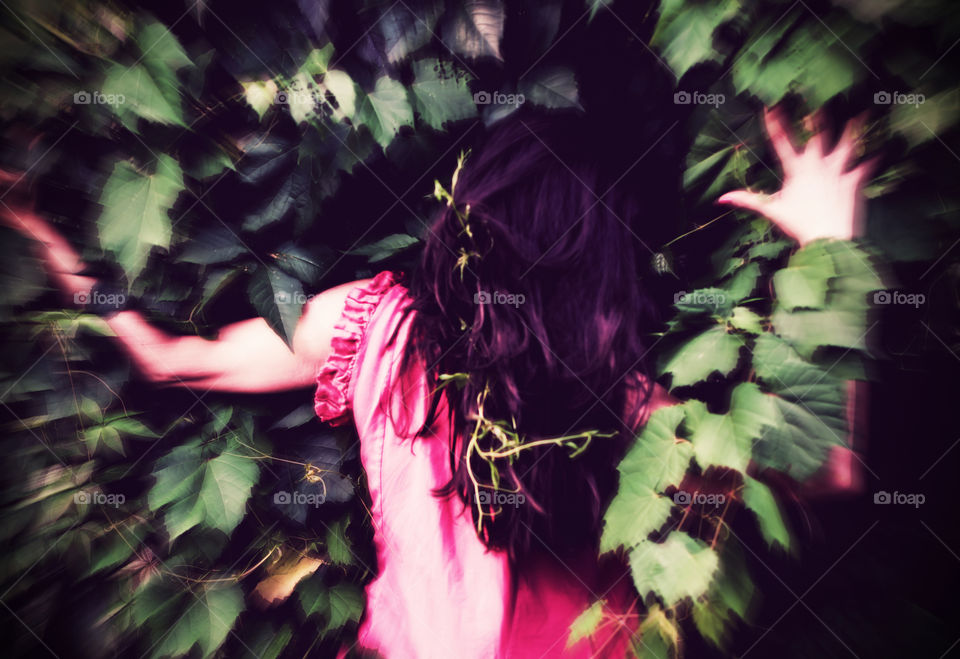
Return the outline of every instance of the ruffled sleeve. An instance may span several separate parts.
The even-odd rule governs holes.
[[[385,293],[397,284],[398,277],[394,272],[386,271],[380,273],[370,281],[353,289],[347,296],[342,314],[336,325],[331,345],[332,352],[317,372],[317,387],[315,395],[315,412],[320,419],[336,426],[349,422],[351,415],[349,396],[349,387],[364,339],[367,326]]]

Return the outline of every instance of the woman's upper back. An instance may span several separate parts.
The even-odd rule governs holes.
[[[546,546],[541,558],[513,574],[505,552],[487,549],[479,538],[468,508],[458,496],[438,497],[433,492],[451,480],[450,426],[442,409],[427,434],[414,440],[400,435],[393,426],[396,419],[403,419],[416,429],[426,417],[430,398],[424,367],[400,369],[412,317],[403,314],[410,301],[406,290],[391,273],[383,273],[349,293],[333,344],[333,354],[319,372],[315,407],[320,418],[337,424],[353,419],[360,438],[360,452],[370,491],[378,576],[367,586],[367,608],[359,633],[359,645],[389,657],[506,656],[594,656],[603,645],[603,656],[624,656],[630,632],[608,624],[605,632],[564,651],[570,624],[594,599],[606,599],[611,615],[625,613],[629,605],[629,579],[620,574],[599,575],[593,554],[562,562],[552,559]],[[515,499],[511,505],[525,505]]]

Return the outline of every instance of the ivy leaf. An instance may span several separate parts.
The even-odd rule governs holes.
[[[348,582],[343,582],[329,589],[329,616],[325,632],[336,630],[352,622],[358,622],[363,611],[364,605],[364,594],[360,587]]]
[[[155,245],[169,250],[171,235],[171,224],[168,213],[183,186],[182,172],[176,161],[165,155],[159,155],[156,172],[151,175],[143,175],[126,161],[117,162],[104,187],[99,201],[104,210],[98,221],[100,245],[103,249],[115,252],[119,263],[125,271],[128,282],[133,282],[146,265],[150,249]]]
[[[660,51],[679,80],[690,68],[699,63],[709,61],[721,61],[723,55],[713,47],[713,34],[717,27],[735,17],[740,11],[740,0],[724,0],[714,3],[702,3],[685,0],[661,0],[660,5],[660,16],[650,42],[652,46]]]
[[[524,96],[526,101],[548,108],[575,108],[584,110],[579,101],[579,95],[577,83],[572,71],[566,67],[552,66],[541,69],[529,77],[525,77],[521,80],[519,89]]]
[[[729,324],[735,328],[755,335],[762,333],[762,317],[757,314],[748,308],[743,306],[738,306],[734,308],[732,313],[728,320]]]
[[[764,431],[754,447],[754,460],[762,467],[774,468],[802,481],[818,470],[825,460],[831,446],[845,444],[843,439],[846,435],[845,389],[843,382],[806,361],[786,342],[768,333],[758,336],[753,352],[753,365],[758,377],[775,396],[768,397],[774,406],[774,420]]]
[[[444,43],[454,52],[469,58],[490,57],[501,60],[500,44],[503,34],[505,19],[504,4],[499,0],[462,0],[462,5],[451,11],[442,33]]]
[[[641,482],[622,476],[617,494],[611,502],[604,516],[604,526],[600,544],[600,553],[605,553],[621,547],[631,548],[647,541],[649,534],[662,527],[669,517],[673,507],[672,501]]]
[[[742,494],[744,505],[756,515],[763,536],[769,546],[776,544],[789,551],[790,547],[790,535],[784,522],[778,505],[769,488],[763,483],[749,476],[745,476]]]
[[[710,374],[717,372],[725,377],[737,366],[741,344],[737,338],[727,333],[725,326],[718,325],[708,329],[680,346],[661,369],[663,373],[669,373],[673,375],[670,386],[670,390],[705,380]]]
[[[255,310],[286,343],[291,347],[295,329],[300,318],[305,298],[301,284],[298,280],[271,266],[260,266],[250,280],[248,288],[249,298]]]
[[[676,650],[679,646],[679,631],[676,625],[665,613],[659,605],[653,604],[649,609],[639,627],[640,638],[634,640],[634,651],[637,659],[669,659],[676,654]]]
[[[414,108],[427,124],[436,130],[442,130],[445,123],[476,116],[477,109],[467,83],[469,78],[436,59],[424,59],[413,63],[415,78],[410,87]]]
[[[604,600],[598,600],[594,602],[576,618],[570,626],[568,636],[565,647],[568,650],[579,641],[588,637],[593,634],[603,617]]]
[[[642,598],[651,592],[655,593],[668,607],[689,597],[695,600],[705,592],[710,585],[718,566],[718,556],[707,544],[682,532],[674,531],[661,543],[644,541],[630,552],[629,560],[635,586]]]
[[[239,523],[245,513],[246,504],[253,486],[256,482],[259,475],[259,470],[256,461],[231,454],[224,453],[207,462],[200,492],[200,500],[203,504],[205,524],[210,527],[216,528],[229,535]]]
[[[407,249],[420,242],[416,237],[405,234],[392,234],[378,241],[355,249],[350,252],[352,254],[368,256],[371,263],[382,261],[402,251]]]
[[[657,492],[662,492],[671,485],[677,485],[681,482],[693,455],[693,446],[689,441],[678,439],[676,431],[684,417],[685,409],[681,404],[658,409],[650,415],[641,434],[618,466],[621,485],[627,479]]]
[[[187,654],[195,645],[199,646],[202,657],[209,657],[222,645],[244,607],[241,589],[234,584],[227,587],[206,587],[194,599],[184,600],[186,607],[183,613],[176,621],[153,653],[153,657],[180,656]]]
[[[357,121],[367,126],[375,140],[384,148],[388,146],[402,126],[413,126],[413,112],[408,102],[406,90],[403,84],[383,74],[377,80],[374,90],[364,95],[358,107]]]
[[[333,524],[327,528],[326,540],[327,552],[332,562],[341,565],[349,565],[353,563],[353,555],[351,549],[351,543],[346,534],[346,529],[350,522],[349,518],[344,518]]]

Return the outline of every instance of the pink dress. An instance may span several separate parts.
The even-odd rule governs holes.
[[[449,481],[449,426],[442,412],[431,435],[413,440],[398,437],[380,401],[384,390],[394,384],[410,325],[408,315],[393,344],[387,347],[409,300],[406,290],[390,272],[384,272],[349,293],[332,344],[332,354],[318,372],[315,408],[320,419],[337,425],[352,420],[359,431],[361,460],[368,478],[379,574],[366,588],[367,606],[359,628],[358,647],[392,659],[539,657],[625,657],[636,627],[634,614],[621,625],[612,617],[626,614],[632,601],[628,574],[619,569],[613,574],[600,574],[594,557],[585,556],[581,564],[544,563],[524,568],[513,607],[510,596],[510,570],[505,553],[486,549],[478,538],[470,512],[457,497],[436,498],[431,491]],[[408,413],[418,428],[426,413],[429,393],[422,368],[410,373],[389,402],[398,420]],[[565,649],[571,622],[597,598],[605,599],[609,618],[595,634]]]

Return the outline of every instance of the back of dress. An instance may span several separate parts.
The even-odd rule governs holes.
[[[567,565],[547,558],[513,576],[505,552],[487,549],[478,537],[470,511],[458,497],[437,498],[432,492],[450,480],[450,427],[442,407],[429,435],[413,440],[397,436],[393,419],[418,429],[426,415],[430,395],[423,368],[413,368],[398,382],[401,358],[408,338],[411,316],[402,318],[409,301],[406,290],[391,272],[385,272],[350,292],[338,326],[331,356],[318,372],[315,403],[319,418],[337,424],[354,421],[360,438],[360,453],[370,490],[378,575],[366,588],[367,606],[359,631],[359,648],[391,658],[570,657],[625,656],[635,624],[606,624],[601,632],[566,649],[570,623],[596,599],[605,599],[610,619],[627,612],[630,579],[623,574],[599,580],[589,555],[579,565]],[[515,598],[511,598],[511,576],[518,577]]]

